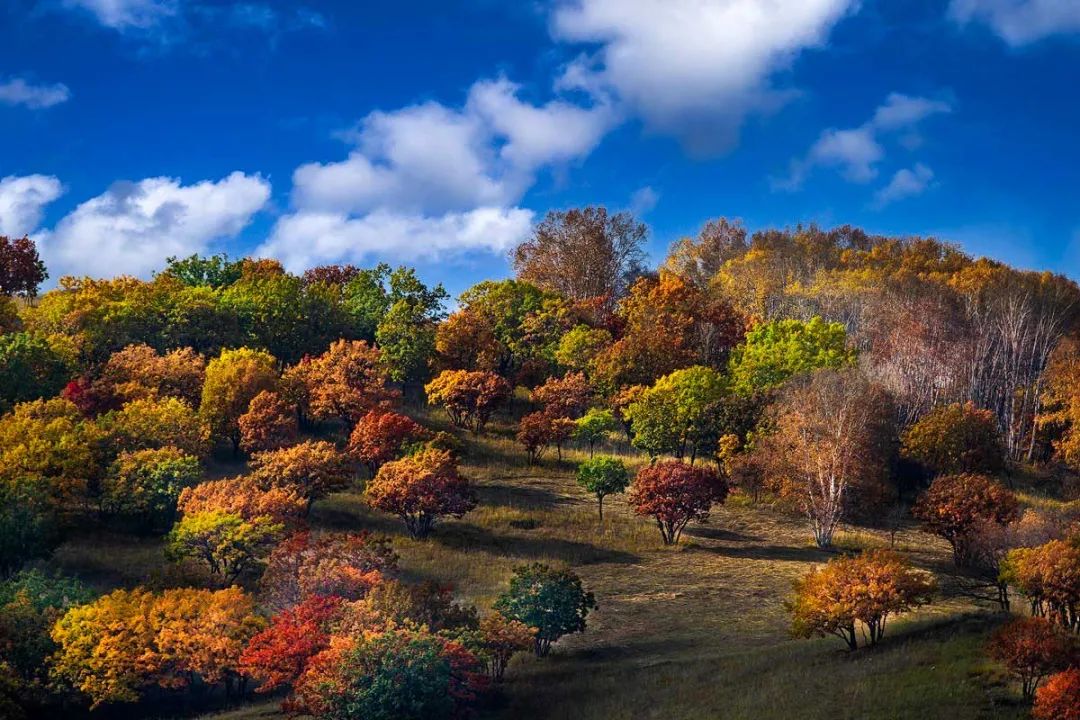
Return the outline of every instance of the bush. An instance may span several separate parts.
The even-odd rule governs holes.
[[[482,371],[446,370],[441,373],[424,387],[430,405],[442,405],[454,426],[471,429],[475,433],[481,432],[489,420],[493,412],[509,398],[512,388],[507,381],[494,373]]]
[[[576,421],[575,438],[580,442],[588,444],[590,457],[593,456],[595,445],[603,441],[608,434],[618,429],[619,424],[610,410],[591,408],[585,415]]]
[[[240,448],[248,453],[276,450],[289,445],[295,441],[299,430],[296,410],[282,399],[278,392],[262,391],[252,399],[246,412],[237,419],[240,437]]]
[[[918,463],[932,475],[972,473],[992,475],[1001,471],[1004,466],[1005,451],[996,417],[992,411],[976,408],[971,402],[964,404],[956,403],[932,410],[915,423],[903,434],[901,452],[903,457]]]
[[[537,657],[546,656],[550,651],[552,644],[564,635],[585,630],[587,614],[597,607],[593,594],[584,589],[580,578],[569,570],[555,570],[544,564],[536,563],[515,568],[509,589],[497,598],[494,608],[505,617],[536,629],[534,648]]]
[[[928,490],[919,497],[913,509],[913,515],[922,521],[927,531],[945,538],[953,547],[954,561],[958,566],[966,564],[969,560],[970,550],[968,546],[971,532],[981,522],[992,522],[1004,525],[1020,518],[1019,504],[1014,494],[996,481],[984,476],[971,474],[941,476],[935,479]]]
[[[1032,713],[1035,720],[1080,720],[1080,669],[1072,668],[1065,671],[1051,676],[1043,686],[1038,689]]]
[[[1066,669],[1075,658],[1075,641],[1044,618],[1017,618],[997,630],[992,637],[988,647],[990,656],[1004,664],[1012,675],[1021,681],[1022,693],[1025,700],[1031,700],[1043,679],[1054,672]]]

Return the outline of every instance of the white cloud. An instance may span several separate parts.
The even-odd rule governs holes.
[[[121,31],[134,29],[143,30],[153,27],[163,20],[176,15],[179,10],[179,2],[175,0],[63,0],[63,7],[85,10],[92,14],[102,26]]]
[[[1012,46],[1020,46],[1034,42],[1055,34],[1080,33],[1080,4],[1075,0],[951,0],[948,16],[963,26],[971,22],[981,22],[988,25],[1003,39]]]
[[[259,176],[235,172],[218,181],[204,181],[185,186],[177,179],[162,177],[145,179],[135,183],[118,183],[103,194],[82,203],[50,230],[35,236],[53,278],[68,274],[99,276],[126,274],[145,276],[162,265],[165,257],[172,255],[182,256],[205,251],[213,241],[237,235],[267,202],[271,185]]]
[[[652,187],[647,185],[638,189],[631,195],[630,202],[630,210],[634,215],[639,216],[645,215],[655,208],[659,201],[661,195]]]
[[[11,105],[23,105],[31,109],[37,109],[48,108],[66,101],[72,96],[67,86],[59,83],[48,85],[32,85],[22,78],[12,78],[4,82],[0,82],[0,103]]]
[[[320,213],[303,211],[281,218],[270,239],[258,249],[257,254],[280,259],[287,268],[297,271],[328,262],[350,262],[358,264],[373,256],[407,262],[422,259],[445,259],[473,251],[504,253],[527,237],[533,221],[533,211],[520,208],[483,207],[464,212],[449,212],[439,216],[412,215],[382,210],[358,217],[350,217],[340,213]]]
[[[855,0],[604,0],[567,0],[554,11],[553,35],[560,40],[601,46],[594,55],[581,57],[569,66],[562,84],[591,90],[608,89],[643,118],[651,130],[677,135],[692,151],[713,152],[733,145],[745,116],[777,107],[788,94],[773,87],[773,74],[790,66],[795,57],[805,49],[823,46],[833,26],[858,4]]]
[[[886,150],[882,143],[884,137],[903,132],[899,142],[909,148],[918,147],[917,125],[923,120],[933,115],[952,112],[951,106],[943,101],[891,93],[875,111],[870,120],[858,127],[849,129],[825,129],[804,157],[793,160],[787,177],[773,180],[774,189],[798,190],[815,167],[835,167],[847,181],[858,183],[869,183],[878,176],[878,165],[886,158]]]
[[[921,163],[917,163],[912,169],[904,168],[895,173],[889,183],[875,194],[874,207],[881,208],[899,200],[920,195],[928,189],[934,177],[933,170]]]
[[[402,259],[441,256],[474,251],[502,253],[528,235],[533,212],[516,206],[543,169],[565,165],[590,154],[617,118],[604,102],[585,107],[557,99],[538,106],[519,99],[520,87],[504,79],[475,82],[460,109],[429,102],[389,112],[375,111],[342,137],[355,146],[344,161],[301,165],[293,174],[292,213],[280,219],[270,239],[259,250],[260,254],[278,256],[294,267],[348,259],[355,262],[372,255]]]
[[[10,176],[0,179],[0,235],[11,237],[22,237],[37,228],[41,220],[43,207],[57,199],[63,192],[62,185],[56,177],[35,174],[27,176]]]

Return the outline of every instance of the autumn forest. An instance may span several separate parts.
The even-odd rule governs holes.
[[[407,267],[332,265],[291,273],[273,258],[166,257],[151,278],[50,277],[32,239],[0,237],[0,718],[147,718],[377,720],[552,718],[1080,718],[1080,286],[1063,275],[1017,269],[930,238],[877,236],[854,227],[797,226],[748,232],[738,220],[718,219],[673,244],[657,268],[646,262],[647,227],[629,213],[589,207],[549,212],[510,254],[514,278],[480,281],[454,299]]]

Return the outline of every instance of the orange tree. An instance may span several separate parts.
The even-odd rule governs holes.
[[[192,515],[204,512],[217,511],[238,515],[246,521],[262,516],[267,516],[277,523],[288,525],[298,524],[307,511],[308,501],[300,486],[292,485],[265,488],[249,476],[203,482],[184,489],[180,494],[177,505],[180,512],[186,515]]]
[[[871,550],[854,557],[840,557],[832,560],[823,567],[812,570],[795,584],[795,596],[789,607],[793,617],[792,632],[794,636],[806,638],[831,634],[843,639],[851,651],[858,648],[860,627],[865,644],[874,645],[883,637],[889,616],[909,610],[929,602],[935,590],[934,579],[926,573],[913,569],[907,561],[893,552],[882,550]]]
[[[346,487],[354,474],[348,456],[341,452],[331,442],[310,440],[288,447],[255,454],[251,462],[253,479],[264,488],[282,487],[299,489],[308,502],[308,510],[315,501],[329,493]]]
[[[495,682],[502,682],[507,665],[515,654],[528,651],[533,648],[538,630],[516,620],[509,619],[498,613],[491,613],[480,620],[478,631],[477,656],[487,664],[489,677]]]
[[[1070,542],[1052,540],[1035,548],[1018,548],[1010,551],[1002,563],[1001,578],[1015,587],[1029,600],[1032,615],[1050,619],[1066,629],[1075,630],[1080,627],[1080,549],[1076,541]]]
[[[676,544],[689,521],[702,521],[707,520],[712,504],[726,500],[727,486],[715,471],[705,467],[695,467],[679,461],[657,463],[641,469],[636,476],[630,488],[629,503],[637,515],[653,516],[665,545]]]
[[[1004,664],[1010,673],[1021,682],[1023,698],[1030,701],[1043,679],[1054,672],[1066,669],[1075,658],[1075,643],[1073,638],[1044,618],[1033,617],[1014,619],[996,631],[990,641],[988,648],[990,656]]]
[[[969,561],[969,535],[979,522],[993,522],[1004,525],[1018,519],[1020,515],[1019,504],[1014,494],[996,481],[986,476],[973,474],[945,475],[935,479],[929,488],[918,499],[913,509],[914,516],[921,520],[928,531],[944,538],[953,546],[955,564],[963,565]]]
[[[1052,675],[1043,686],[1039,688],[1036,694],[1032,715],[1037,720],[1080,720],[1080,669],[1071,668],[1065,671]]]
[[[475,433],[481,432],[496,409],[510,397],[512,389],[507,381],[495,373],[484,371],[445,370],[423,387],[430,405],[442,405],[454,426],[471,429]]]
[[[911,426],[902,436],[902,456],[918,463],[932,475],[967,473],[982,473],[991,475],[1000,471],[1004,465],[1005,450],[994,412],[977,408],[970,402],[965,404],[957,403],[932,410]]]
[[[252,399],[246,412],[237,419],[240,435],[240,448],[249,453],[280,449],[294,442],[298,433],[298,422],[295,409],[285,402],[277,392],[262,391]]]
[[[383,464],[398,458],[408,444],[427,439],[431,433],[408,417],[394,412],[374,410],[363,416],[354,428],[350,436],[347,451],[355,460],[365,464],[373,477]]]
[[[396,515],[404,520],[407,529],[414,538],[423,538],[429,534],[438,518],[445,516],[460,517],[477,506],[477,498],[467,479],[458,474],[456,461],[449,451],[430,448],[409,457],[383,465],[365,489],[365,498],[372,507]]]
[[[543,384],[533,390],[531,394],[531,400],[543,406],[544,411],[554,416],[575,418],[579,416],[588,408],[592,398],[593,390],[582,372],[571,372],[560,378],[550,378]]]
[[[389,374],[383,363],[380,351],[363,341],[340,340],[333,343],[325,353],[312,359],[306,375],[309,411],[312,418],[318,421],[337,419],[351,427],[365,414],[374,408],[387,407],[399,394],[388,386]]]

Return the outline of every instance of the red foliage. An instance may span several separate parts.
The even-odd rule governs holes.
[[[1044,618],[1017,618],[1002,627],[993,635],[988,648],[990,656],[1006,665],[1011,674],[1021,681],[1024,699],[1031,699],[1043,678],[1068,666],[1074,654],[1074,644],[1072,638]]]
[[[1051,676],[1043,686],[1039,688],[1036,694],[1032,715],[1037,720],[1080,720],[1080,669],[1072,668]]]
[[[589,407],[593,394],[593,390],[582,372],[567,373],[563,378],[550,378],[542,385],[531,392],[531,400],[544,406],[544,411],[553,417],[565,417],[574,418],[579,416]]]
[[[310,532],[300,532],[280,543],[271,553],[262,580],[266,604],[273,608],[281,609],[293,606],[312,596],[337,596],[350,600],[361,599],[371,589],[382,581],[384,573],[396,567],[397,556],[392,549],[388,539],[363,531],[358,533],[334,533],[314,534]]]
[[[302,276],[302,280],[305,286],[318,283],[344,286],[360,274],[360,269],[350,264],[345,265],[328,265],[311,268],[305,271]]]
[[[7,295],[18,294],[31,297],[35,296],[39,285],[48,277],[45,267],[39,256],[35,243],[27,237],[16,239],[0,236],[0,294]]]
[[[948,540],[953,545],[955,562],[959,565],[964,564],[968,558],[967,545],[971,531],[980,522],[994,522],[1005,525],[1020,517],[1019,504],[1014,494],[996,481],[988,477],[974,474],[960,474],[939,477],[931,484],[930,488],[919,497],[912,513],[924,523],[927,530]]]
[[[330,640],[329,625],[341,614],[344,599],[334,596],[312,596],[293,608],[280,612],[272,617],[269,626],[251,638],[240,657],[240,671],[261,681],[255,692],[270,692],[285,686],[292,686],[303,672],[309,659],[329,646]]]
[[[665,545],[677,543],[684,528],[692,520],[702,521],[707,520],[712,503],[725,501],[728,490],[726,484],[714,470],[704,467],[695,467],[679,461],[668,461],[648,466],[639,471],[630,489],[629,502],[637,514],[653,516],[660,530]]]
[[[418,538],[425,537],[431,530],[438,517],[446,515],[460,517],[477,506],[477,499],[467,480],[458,474],[456,461],[449,451],[430,448],[415,455],[385,464],[368,484],[364,495],[372,507],[402,517],[411,536]]]
[[[365,464],[373,476],[383,464],[397,459],[406,444],[426,439],[432,434],[409,418],[398,413],[375,410],[368,413],[359,421],[351,434],[348,445],[348,453],[356,460]]]

